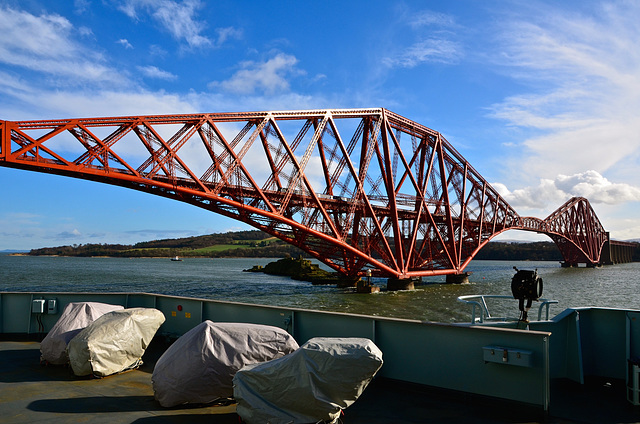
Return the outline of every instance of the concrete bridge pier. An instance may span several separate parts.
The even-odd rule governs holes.
[[[453,274],[448,274],[446,277],[446,283],[451,284],[458,284],[469,283],[469,278],[468,278],[471,273],[469,272],[461,272],[463,273]]]
[[[422,284],[422,277],[413,277],[411,278],[402,279],[394,278],[389,278],[387,281],[387,290],[393,291],[402,290],[412,290],[415,288],[415,284]]]

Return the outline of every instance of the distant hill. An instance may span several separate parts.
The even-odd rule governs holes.
[[[259,230],[244,231],[223,233],[184,238],[155,240],[137,243],[133,245],[107,244],[85,244],[34,249],[27,254],[31,255],[80,256],[86,257],[97,256],[130,257],[220,257],[265,257],[274,258],[308,256],[305,252]],[[490,242],[480,250],[474,259],[483,260],[508,260],[563,261],[562,257],[554,242]],[[634,253],[633,260],[640,261],[640,242]]]
[[[475,257],[478,260],[523,260],[546,261],[563,261],[562,256],[555,243],[551,242],[490,242],[479,251]]]
[[[188,257],[272,257],[299,256],[303,254],[301,250],[259,230],[232,232],[175,239],[164,239],[137,243],[133,245],[109,244],[79,244],[33,249],[27,254],[37,256],[76,256],[83,257],[100,256],[123,257],[172,257],[177,256]]]

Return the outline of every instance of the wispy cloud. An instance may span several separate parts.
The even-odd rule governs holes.
[[[414,44],[406,49],[399,55],[392,57],[385,58],[382,62],[391,67],[397,67],[412,68],[422,63],[430,62],[453,63],[459,59],[460,55],[460,45],[453,41],[441,38],[429,38]]]
[[[137,69],[146,77],[158,79],[165,80],[169,81],[177,79],[177,76],[167,71],[162,70],[154,66],[138,66]]]
[[[220,28],[215,31],[217,36],[213,38],[204,34],[208,24],[197,18],[197,12],[207,5],[199,0],[186,0],[181,2],[170,0],[122,0],[117,2],[119,9],[132,19],[140,19],[140,14],[147,13],[169,33],[177,40],[186,42],[190,48],[213,47],[218,47],[230,38],[236,38],[241,35],[241,31],[230,27]]]
[[[601,174],[634,181],[640,161],[640,121],[637,116],[640,109],[640,52],[637,47],[640,34],[637,18],[640,14],[640,2],[617,2],[600,4],[587,3],[582,12],[560,10],[553,6],[538,7],[535,14],[511,18],[500,42],[505,51],[502,59],[514,78],[531,86],[530,92],[510,96],[492,108],[492,115],[529,132],[530,137],[523,142],[524,158],[516,158],[515,168],[528,170],[529,174],[553,179],[562,174],[580,174],[588,170],[595,170]],[[607,191],[591,193],[591,197],[607,198]]]
[[[463,53],[462,44],[456,40],[456,36],[453,30],[457,27],[452,16],[425,10],[407,17],[407,25],[412,31],[416,41],[408,47],[400,48],[398,53],[390,54],[381,61],[391,68],[412,68],[424,63],[455,63],[459,61]]]
[[[133,49],[133,47],[131,43],[126,39],[120,39],[116,42],[121,45],[126,49]]]
[[[453,16],[443,13],[427,10],[423,10],[416,13],[412,13],[408,18],[408,23],[410,27],[417,29],[425,27],[453,28],[457,26]]]
[[[82,234],[79,230],[75,229],[74,229],[70,231],[64,231],[54,235],[52,238],[59,240],[76,239],[81,238]]]
[[[18,69],[25,69],[50,76],[58,77],[65,81],[66,85],[85,82],[104,83],[122,82],[122,78],[116,70],[104,64],[105,60],[102,56],[87,48],[75,41],[73,36],[76,31],[67,19],[57,14],[44,14],[37,16],[24,11],[19,11],[0,6],[0,62]]]
[[[230,79],[224,81],[211,83],[210,87],[219,87],[228,92],[239,94],[251,94],[257,91],[264,92],[271,94],[287,91],[290,86],[287,77],[300,74],[302,72],[295,67],[298,62],[296,57],[282,53],[278,53],[272,58],[262,62],[247,61],[240,64],[241,69],[236,72]]]
[[[215,41],[215,46],[220,46],[228,40],[241,38],[243,34],[243,30],[232,27],[227,27],[221,28],[216,29],[217,37]]]
[[[81,14],[88,10],[90,7],[90,0],[74,0],[74,5],[76,14]]]

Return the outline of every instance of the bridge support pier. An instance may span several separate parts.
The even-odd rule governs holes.
[[[421,277],[414,277],[405,279],[391,278],[387,279],[387,290],[393,291],[402,290],[412,290],[415,288],[415,284],[419,284],[423,281]]]
[[[356,289],[357,293],[375,293],[380,291],[380,287],[371,284],[370,280],[366,279],[361,279],[357,282]]]
[[[469,272],[461,272],[463,273],[455,274],[448,274],[446,277],[446,283],[451,284],[458,284],[469,283],[469,278],[468,278],[470,274]]]

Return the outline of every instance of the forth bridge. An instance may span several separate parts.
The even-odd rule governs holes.
[[[594,265],[631,261],[632,244],[611,240],[586,198],[572,198],[544,219],[520,216],[440,133],[383,108],[191,114],[21,121],[0,121],[0,166],[67,176],[125,187],[189,203],[250,225],[298,247],[352,281],[368,274],[400,282],[428,276],[446,275],[454,282],[482,247],[506,230],[525,230],[547,235],[555,242],[564,259],[563,266]]]

